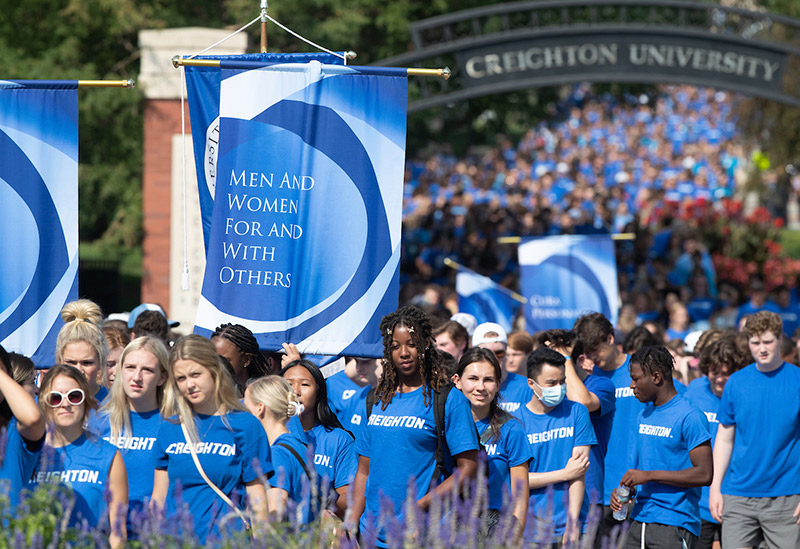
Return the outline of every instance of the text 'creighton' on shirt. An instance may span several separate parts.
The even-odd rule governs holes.
[[[373,414],[369,416],[368,425],[372,426],[393,427],[403,427],[417,429],[425,429],[425,419],[413,416],[397,416]]]

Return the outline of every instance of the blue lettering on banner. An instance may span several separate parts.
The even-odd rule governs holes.
[[[401,427],[417,429],[425,429],[425,419],[413,416],[391,416],[374,414],[369,417],[368,425],[372,426],[393,427]]]
[[[556,439],[569,438],[574,437],[574,427],[570,426],[571,427],[561,427],[552,429],[538,433],[531,433],[527,435],[530,444],[535,444],[545,442]]]
[[[671,438],[671,428],[655,425],[639,424],[639,434],[662,437],[663,438]]]

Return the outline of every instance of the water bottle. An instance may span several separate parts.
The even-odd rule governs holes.
[[[625,486],[620,486],[615,489],[615,492],[619,500],[622,505],[621,509],[613,512],[613,518],[618,521],[622,521],[626,519],[628,514],[628,503],[630,496],[630,489]]]

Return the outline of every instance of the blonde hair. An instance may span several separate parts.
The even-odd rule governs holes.
[[[285,424],[291,416],[299,415],[300,411],[299,400],[288,381],[279,376],[269,376],[255,379],[248,387],[249,396],[253,403],[264,405],[268,413],[275,419]]]
[[[100,307],[95,303],[86,299],[82,299],[65,304],[61,312],[61,317],[65,323],[59,332],[56,344],[56,363],[63,363],[63,353],[68,344],[79,342],[86,342],[94,349],[98,357],[98,367],[105,368],[108,354],[108,346],[105,335],[99,326],[102,320],[102,313]]]
[[[201,442],[194,419],[194,412],[192,406],[183,396],[177,386],[174,374],[174,364],[180,360],[188,360],[194,362],[208,370],[215,382],[215,394],[216,404],[222,420],[225,425],[230,428],[226,416],[228,412],[236,410],[241,411],[245,410],[241,404],[239,394],[231,375],[222,362],[213,343],[200,335],[192,334],[180,338],[172,348],[169,355],[168,379],[164,393],[164,398],[162,406],[162,414],[166,419],[177,415],[179,422],[185,425],[193,443]]]
[[[120,436],[133,436],[130,418],[130,401],[124,390],[123,382],[113,384],[108,399],[101,409],[101,413],[107,415],[109,419],[111,439],[115,444]],[[116,375],[121,379],[123,366],[126,358],[130,353],[139,350],[144,350],[152,354],[157,360],[161,374],[168,374],[168,354],[166,348],[160,339],[148,335],[134,340],[125,347],[116,366]],[[164,388],[162,384],[156,388],[156,396],[159,407],[163,402]]]

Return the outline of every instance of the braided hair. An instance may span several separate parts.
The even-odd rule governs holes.
[[[239,324],[226,323],[218,326],[211,336],[211,338],[220,337],[228,340],[240,350],[242,354],[249,358],[250,362],[248,368],[250,378],[256,378],[265,376],[271,373],[270,368],[261,352],[257,341],[251,330],[244,326]]]
[[[383,367],[383,372],[376,389],[376,399],[382,403],[381,409],[385,409],[392,400],[398,385],[397,371],[392,358],[392,342],[395,329],[399,326],[403,326],[407,328],[414,344],[418,351],[420,371],[423,382],[424,405],[428,406],[432,399],[431,390],[440,391],[449,381],[449,377],[442,363],[441,353],[437,350],[432,334],[432,328],[428,316],[420,309],[414,306],[405,306],[382,318],[380,326],[384,346]]]

